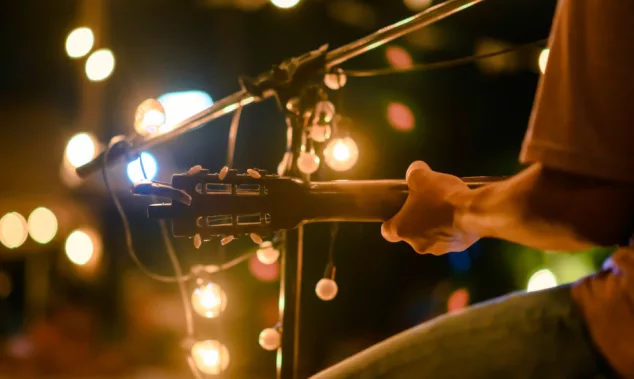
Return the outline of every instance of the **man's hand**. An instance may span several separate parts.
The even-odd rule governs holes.
[[[480,238],[480,237],[459,229],[455,225],[455,208],[450,199],[470,190],[462,180],[454,176],[432,171],[428,165],[421,161],[415,161],[408,169],[406,177],[409,188],[409,195],[403,207],[394,217],[383,224],[381,231],[384,238],[391,242],[405,241],[412,246],[416,252],[423,254],[428,253],[436,255],[465,250]]]

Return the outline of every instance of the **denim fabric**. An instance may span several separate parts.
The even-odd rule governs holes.
[[[480,379],[515,378],[566,379],[570,378],[593,379],[615,378],[611,370],[595,349],[590,339],[580,312],[573,302],[569,285],[531,293],[517,293],[474,306],[459,312],[442,316],[396,335],[310,378],[313,379],[349,378],[362,379],[439,378]]]

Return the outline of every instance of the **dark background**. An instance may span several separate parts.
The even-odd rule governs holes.
[[[32,335],[33,325],[57,317],[65,306],[80,309],[95,322],[96,335],[87,345],[125,353],[130,366],[182,367],[182,355],[162,351],[177,350],[182,333],[160,333],[138,346],[128,340],[135,331],[134,314],[142,311],[138,303],[124,300],[135,288],[125,279],[131,276],[158,294],[177,295],[173,286],[143,281],[125,252],[120,221],[97,176],[80,188],[66,189],[57,176],[65,142],[76,132],[92,130],[102,141],[131,129],[135,106],[143,100],[168,92],[193,89],[206,91],[215,101],[238,90],[238,75],[255,75],[282,61],[327,43],[334,48],[413,14],[401,1],[302,0],[294,9],[279,9],[265,2],[253,10],[242,9],[233,2],[178,0],[104,0],[97,46],[111,48],[117,61],[113,76],[101,83],[86,82],[82,61],[67,58],[63,41],[71,30],[84,24],[81,11],[90,1],[4,1],[0,15],[0,210],[4,213],[22,207],[26,195],[51,204],[67,201],[99,223],[105,245],[102,275],[89,281],[72,276],[63,260],[63,235],[45,248],[28,243],[14,252],[0,247],[0,269],[12,279],[13,290],[0,307],[0,328],[9,357],[12,338]],[[325,168],[316,174],[316,180],[388,178],[402,178],[409,163],[422,158],[435,169],[458,175],[510,175],[520,169],[517,158],[529,116],[538,79],[537,57],[542,48],[538,46],[513,53],[497,66],[490,60],[442,70],[371,78],[350,78],[342,93],[344,106],[337,110],[354,119],[354,135],[360,147],[360,163],[350,172],[338,174]],[[323,273],[329,241],[329,225],[311,225],[306,228],[301,368],[304,377],[395,333],[447,311],[447,298],[454,289],[467,288],[472,303],[525,288],[527,277],[549,259],[542,253],[495,241],[481,241],[468,251],[443,257],[417,256],[407,246],[387,244],[380,236],[379,225],[342,224],[335,248],[339,294],[333,302],[318,301],[313,288]],[[493,50],[547,38],[556,4],[555,0],[488,0],[415,34],[388,44],[404,47],[417,63],[441,61]],[[222,280],[231,304],[219,320],[207,321],[196,318],[201,338],[221,338],[231,351],[232,363],[226,377],[274,377],[275,354],[262,351],[257,344],[258,331],[276,322],[278,282],[262,283],[253,277],[245,264],[225,273]],[[284,152],[285,124],[273,100],[244,109],[238,139],[235,166],[242,169],[257,166],[274,171]],[[159,171],[159,178],[168,180],[171,174],[199,163],[215,171],[223,166],[229,120],[228,116],[151,152],[171,162]],[[156,223],[145,218],[146,201],[124,196],[139,254],[148,265],[165,273],[171,273]],[[391,128],[384,113],[388,103],[397,101],[410,106],[416,118],[415,128],[407,133]],[[187,241],[176,241],[184,267],[220,260],[215,241],[196,252]],[[28,301],[28,267],[38,267],[48,261],[44,284],[50,289],[40,301]],[[344,68],[387,68],[384,46],[344,64]],[[84,95],[96,90],[100,111],[86,124]],[[227,257],[236,256],[253,247],[241,242],[228,246]],[[10,372],[20,365],[8,357],[3,370]],[[182,318],[179,310],[158,318]]]

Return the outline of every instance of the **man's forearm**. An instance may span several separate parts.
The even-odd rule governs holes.
[[[451,195],[450,200],[456,207],[455,223],[458,228],[482,237],[493,237],[540,249],[573,251],[585,249],[594,246],[607,246],[621,243],[633,230],[634,200],[634,184],[614,183],[596,180],[567,174],[546,169],[539,165],[534,165],[509,180],[492,184],[476,190],[467,190]]]

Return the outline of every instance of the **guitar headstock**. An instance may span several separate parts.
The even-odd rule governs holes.
[[[162,192],[158,191],[156,184],[149,183],[137,185],[134,192],[138,194],[153,194],[172,198],[171,203],[153,204],[148,208],[148,217],[171,220],[174,237],[193,237],[197,235],[206,240],[216,236],[221,237],[251,234],[263,236],[277,230],[294,228],[301,222],[302,206],[307,190],[303,183],[297,180],[270,174],[263,170],[251,169],[244,173],[225,168],[218,173],[211,173],[199,166],[195,166],[186,173],[172,175],[172,186],[165,186]]]

